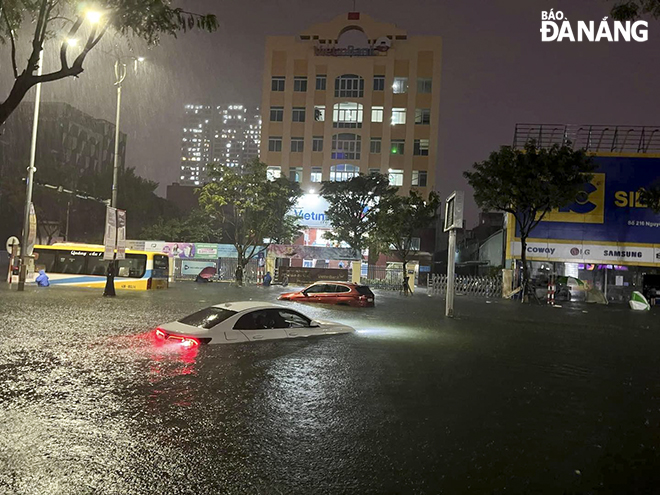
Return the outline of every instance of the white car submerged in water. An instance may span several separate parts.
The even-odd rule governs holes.
[[[162,325],[155,329],[156,338],[168,343],[178,343],[185,347],[193,347],[202,344],[223,344],[324,335],[350,333],[354,333],[356,329],[340,323],[311,319],[299,312],[286,307],[270,303],[248,301],[250,302],[232,302],[215,305],[201,310],[179,320]]]

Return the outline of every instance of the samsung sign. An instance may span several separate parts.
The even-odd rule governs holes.
[[[326,211],[328,207],[327,201],[317,194],[304,194],[298,201],[293,209],[292,214],[296,216],[300,225],[307,228],[323,228],[327,229],[332,228],[326,216]]]

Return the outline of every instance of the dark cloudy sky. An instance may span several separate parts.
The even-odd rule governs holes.
[[[648,43],[541,43],[541,10],[562,10],[569,20],[600,20],[610,12],[611,0],[464,0],[460,1],[412,0],[357,0],[357,10],[406,29],[409,35],[438,35],[443,37],[443,75],[441,85],[440,150],[436,188],[444,195],[459,187],[471,192],[460,174],[501,145],[511,143],[515,123],[573,123],[659,125],[657,92],[660,85],[660,21],[650,21]],[[216,13],[221,28],[214,34],[196,33],[181,35],[178,40],[167,39],[147,52],[148,61],[140,75],[129,74],[124,93],[122,130],[128,133],[127,163],[141,174],[160,183],[163,195],[166,185],[178,179],[183,106],[187,103],[229,103],[260,104],[265,35],[293,35],[313,24],[352,10],[353,1],[289,0],[181,0],[174,3],[192,11]],[[99,51],[91,55],[86,71],[79,79],[50,83],[44,90],[44,99],[66,101],[97,117],[114,120],[114,99],[112,58]],[[7,49],[3,49],[0,68],[6,89]],[[472,221],[477,217],[473,203],[468,209]]]

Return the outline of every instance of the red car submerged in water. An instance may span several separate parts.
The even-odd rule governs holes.
[[[279,296],[278,300],[284,300],[300,302],[309,302],[329,304],[346,305],[356,307],[373,307],[375,304],[375,296],[368,286],[347,282],[322,281],[312,284],[301,291],[295,292],[285,293]]]

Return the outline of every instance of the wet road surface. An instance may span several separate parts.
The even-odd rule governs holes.
[[[512,302],[457,299],[457,319],[443,318],[444,299],[377,293],[377,308],[336,308],[286,303],[313,317],[341,321],[357,327],[358,334],[208,347],[182,352],[155,346],[150,331],[156,326],[217,302],[251,299],[275,301],[279,288],[232,288],[219,284],[178,283],[169,290],[149,293],[119,292],[116,299],[103,299],[95,289],[32,288],[21,294],[0,287],[0,493],[50,494],[109,493],[253,493],[258,494],[417,493],[659,493],[660,474],[660,312],[633,313],[623,306],[534,307]]]

